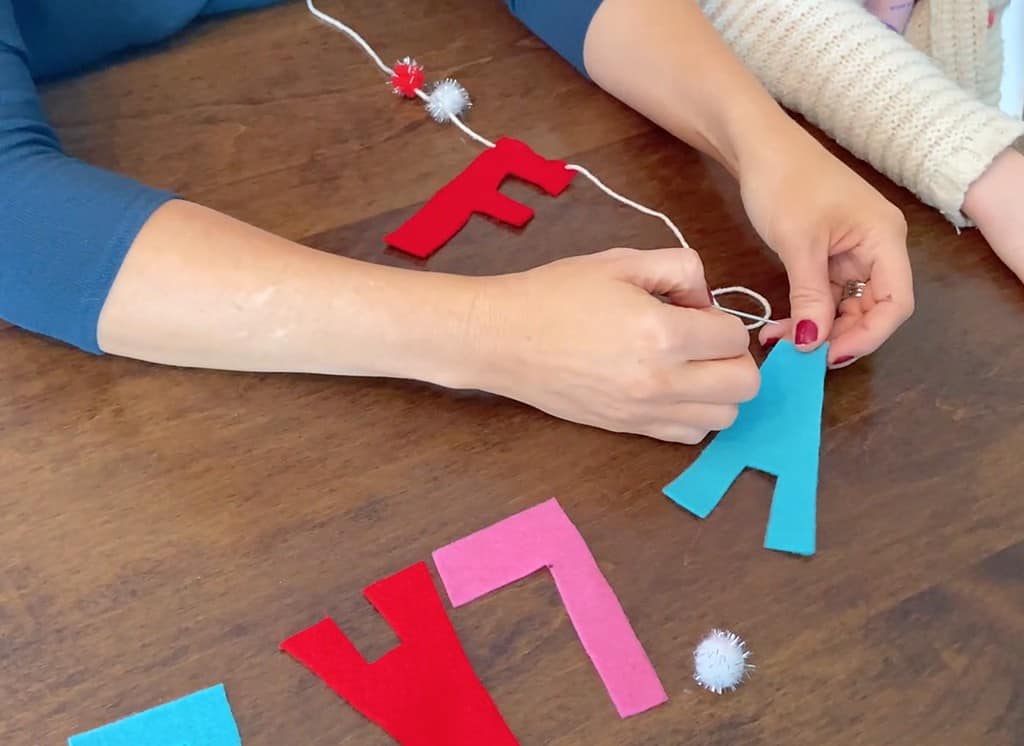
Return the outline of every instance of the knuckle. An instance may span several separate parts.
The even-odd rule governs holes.
[[[830,307],[834,305],[830,289],[821,287],[814,287],[803,285],[792,285],[790,291],[790,302],[792,307],[796,307],[812,305],[826,304]]]
[[[738,416],[739,409],[737,405],[726,405],[719,408],[717,415],[714,429],[719,430],[725,430],[732,426],[735,422]]]
[[[730,316],[728,320],[731,326],[730,336],[729,338],[730,350],[736,357],[741,356],[749,351],[751,341],[750,332],[745,326],[743,321],[736,317]]]
[[[760,390],[761,380],[760,371],[754,363],[752,358],[748,356],[742,363],[736,378],[735,391],[738,402],[745,402],[753,400],[758,394]]]
[[[902,237],[906,237],[908,230],[908,223],[905,215],[902,210],[892,203],[888,203],[886,217],[886,221],[889,226]]]
[[[710,431],[694,428],[683,428],[678,434],[678,441],[688,445],[699,445],[708,435]]]
[[[908,304],[905,312],[906,318],[905,320],[909,320],[913,316],[916,311],[916,300],[912,297],[908,302]]]
[[[686,279],[691,280],[695,279],[703,281],[704,275],[704,268],[702,260],[699,254],[694,249],[685,248],[679,250],[681,258],[680,260],[683,272]]]
[[[619,262],[624,262],[632,260],[640,251],[631,248],[617,247],[600,252],[603,256],[612,261]]]
[[[912,293],[907,300],[901,316],[901,322],[907,322],[915,312],[916,308],[916,301],[914,296]]]
[[[636,333],[636,337],[644,351],[652,351],[661,354],[673,349],[678,332],[674,327],[667,322],[667,318],[660,308],[654,308],[647,313],[642,315],[639,320],[639,328]]]

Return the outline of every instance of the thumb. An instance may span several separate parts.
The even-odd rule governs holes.
[[[784,259],[790,286],[791,314],[794,326],[794,342],[801,350],[808,351],[815,349],[829,337],[836,315],[836,308],[829,280],[827,253],[813,250],[798,253]]]
[[[652,294],[666,298],[674,305],[695,308],[708,308],[711,304],[711,297],[706,281],[702,262],[698,254],[691,249],[677,248],[652,250],[629,250],[623,254],[620,266],[624,279]]]

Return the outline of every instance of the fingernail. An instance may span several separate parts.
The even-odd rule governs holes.
[[[715,299],[713,294],[709,289],[708,294],[709,303],[713,306],[715,305]]]
[[[855,356],[847,355],[841,357],[837,359],[833,362],[833,366],[838,366],[846,364],[850,362],[854,359]]]
[[[776,345],[779,340],[778,337],[774,339],[770,339],[765,341],[762,346],[764,350],[768,351],[772,349]]]
[[[810,320],[802,320],[796,325],[795,338],[796,345],[805,345],[814,343],[818,338],[818,329],[816,324]]]

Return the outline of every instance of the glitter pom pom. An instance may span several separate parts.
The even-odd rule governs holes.
[[[448,121],[454,116],[459,116],[472,105],[466,88],[453,79],[446,79],[436,84],[429,95],[426,105],[427,111],[436,122],[443,123]]]
[[[753,666],[746,662],[750,654],[743,640],[733,633],[715,629],[699,644],[694,653],[695,669],[694,679],[701,686],[717,694],[733,690],[739,685]]]
[[[410,57],[406,57],[394,65],[393,72],[390,83],[394,94],[411,99],[417,97],[417,90],[422,89],[425,81],[425,74],[423,66]]]

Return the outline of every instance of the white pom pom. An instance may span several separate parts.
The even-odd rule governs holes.
[[[733,633],[715,629],[699,644],[694,653],[695,667],[694,679],[701,686],[717,694],[735,689],[742,681],[747,673],[753,666],[745,662],[750,654],[742,640]]]
[[[453,116],[459,116],[466,110],[472,106],[469,95],[465,88],[454,79],[446,79],[437,83],[431,92],[425,105],[427,110],[434,120],[440,123],[447,122]]]

